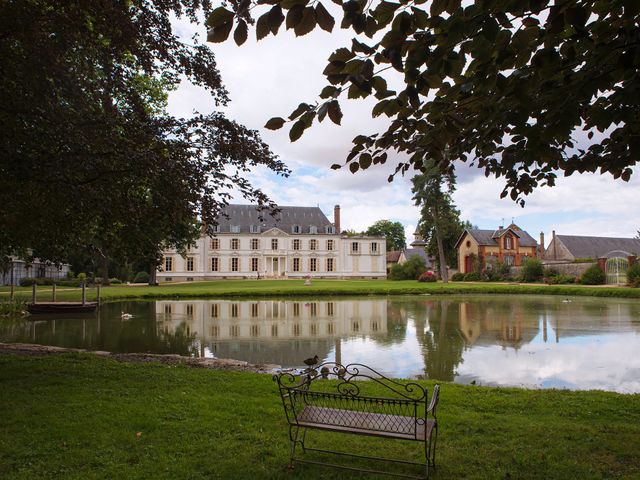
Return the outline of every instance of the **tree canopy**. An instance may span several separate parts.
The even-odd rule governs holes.
[[[393,222],[389,220],[378,220],[366,230],[365,234],[372,236],[386,236],[386,247],[387,251],[404,249],[406,246],[406,241],[404,227],[400,222]]]
[[[345,95],[351,99],[375,97],[377,101],[371,115],[389,117],[389,127],[380,133],[358,135],[345,162],[353,173],[387,161],[389,149],[406,154],[408,159],[398,163],[394,174],[407,172],[411,168],[421,169],[425,159],[434,159],[442,172],[451,172],[456,162],[467,162],[484,170],[486,176],[504,177],[506,182],[502,194],[524,204],[524,197],[539,186],[554,185],[557,175],[599,171],[627,181],[640,157],[640,117],[636,114],[640,101],[640,2],[633,0],[504,0],[464,2],[460,0],[405,0],[399,1],[331,0],[342,9],[340,27],[354,31],[353,41],[331,54],[323,74],[329,83],[320,94],[320,102],[302,102],[288,118],[274,117],[265,126],[275,130],[290,122],[290,139],[295,142],[312,123],[327,118],[339,125],[342,116],[340,102]],[[221,6],[208,16],[209,41],[224,41],[235,26],[234,39],[239,45],[245,41],[252,14],[257,18],[255,29],[258,40],[278,32],[283,23],[300,37],[319,27],[332,32],[336,19],[321,2],[314,0],[249,0],[232,3],[233,11]],[[398,78],[401,86],[397,91],[390,88]]]
[[[163,246],[185,247],[205,227],[214,225],[220,208],[229,201],[232,188],[260,205],[273,206],[266,195],[247,181],[246,172],[260,165],[287,176],[288,170],[254,132],[216,112],[180,120],[165,112],[167,93],[185,77],[209,91],[211,106],[225,105],[228,101],[211,49],[195,40],[193,44],[183,44],[171,26],[173,16],[197,22],[202,11],[207,16],[212,10],[207,0],[177,0],[166,2],[135,0],[126,2],[98,1],[27,0],[1,3],[0,10],[0,125],[0,256],[32,249],[33,254],[52,260],[64,260],[69,253],[84,248],[108,257],[144,258],[157,264]]]

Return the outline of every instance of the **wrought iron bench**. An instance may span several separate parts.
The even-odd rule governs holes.
[[[320,365],[314,369],[308,369],[300,376],[284,371],[273,376],[278,385],[289,427],[290,447],[290,466],[294,461],[413,478],[428,478],[430,469],[435,467],[435,455],[437,431],[436,409],[439,397],[439,385],[435,385],[429,404],[427,390],[415,382],[401,383],[387,378],[367,366],[359,364],[342,365],[331,362]],[[367,456],[308,447],[305,443],[307,429],[314,429],[420,442],[424,444],[425,463]],[[296,449],[299,444],[303,452],[320,452],[420,466],[425,475],[416,475],[363,468],[355,468],[349,465],[322,462],[305,457],[296,458]],[[368,394],[370,390],[376,390],[372,396]],[[384,392],[383,396],[379,395],[380,390]]]

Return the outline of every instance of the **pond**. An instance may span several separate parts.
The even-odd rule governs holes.
[[[284,367],[301,366],[303,360],[316,354],[323,360],[367,364],[389,376],[433,379],[463,383],[541,388],[600,389],[629,393],[640,392],[640,302],[636,300],[546,296],[440,296],[376,297],[268,300],[168,300],[106,303],[97,314],[73,316],[38,316],[0,322],[0,341],[33,343],[118,352],[148,352],[237,359],[255,363],[275,363]],[[122,311],[134,316],[126,321],[121,318]]]

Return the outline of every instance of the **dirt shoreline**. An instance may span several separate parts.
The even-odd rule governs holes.
[[[204,368],[218,370],[228,370],[247,371],[266,374],[274,373],[281,366],[274,364],[251,364],[240,360],[212,358],[199,358],[187,357],[175,354],[126,353],[115,353],[103,351],[93,351],[89,350],[32,344],[16,343],[0,343],[0,355],[44,356],[77,353],[92,354],[100,357],[109,358],[124,362],[141,363],[156,362],[168,365],[184,365],[196,368]]]

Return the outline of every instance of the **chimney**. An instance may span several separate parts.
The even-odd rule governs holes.
[[[557,260],[557,253],[555,229],[554,231],[553,229],[552,234],[553,253],[553,259],[556,260]]]
[[[544,246],[544,232],[540,232],[540,238],[539,253],[539,257],[541,260],[544,259],[544,251],[545,253]]]
[[[340,218],[340,205],[335,205],[334,208],[334,225],[337,233],[339,234],[341,233]]]

